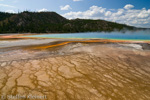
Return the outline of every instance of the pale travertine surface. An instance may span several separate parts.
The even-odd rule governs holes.
[[[39,57],[35,56],[28,56],[28,54],[34,55],[39,51],[30,52],[33,50],[23,50],[24,54],[23,53],[22,57],[17,56],[17,51],[14,58],[11,58],[10,53],[3,55],[3,59],[1,56],[0,69],[0,95],[3,96],[14,95],[12,96],[19,95],[21,96],[26,95],[41,96],[41,98],[34,99],[28,98],[30,99],[24,98],[17,100],[57,100],[150,100],[150,52],[148,51],[141,50],[130,48],[121,47],[110,45],[105,45],[99,44],[93,45],[83,44],[77,43],[79,44],[69,44],[56,51],[52,56],[46,56],[40,57],[41,55],[39,53]],[[48,49],[42,52],[55,52]],[[7,55],[8,59],[10,55],[9,61],[4,61]],[[21,59],[26,54],[27,58]],[[4,99],[14,100],[7,97]]]

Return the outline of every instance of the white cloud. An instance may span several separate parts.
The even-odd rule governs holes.
[[[44,8],[39,10],[37,11],[39,12],[47,12],[48,10]]]
[[[73,0],[74,2],[81,1],[83,0]]]
[[[138,27],[143,27],[150,28],[150,9],[142,8],[144,9],[137,9],[139,10],[135,9],[113,9],[115,10],[108,9],[101,7],[95,6],[91,6],[88,10],[81,12],[82,11],[75,12],[71,12],[73,11],[63,14],[64,17],[71,19],[79,18],[86,19],[100,19],[116,22],[130,25]]]
[[[11,13],[15,13],[15,11],[13,10],[6,10],[5,12]]]
[[[99,17],[103,16],[103,12],[104,13],[106,8],[104,8],[96,6],[93,6],[89,8],[89,10],[82,12],[80,11],[76,12],[72,12],[72,11],[63,15],[64,16],[70,19],[79,18],[84,18],[89,19],[87,18],[97,19],[95,18],[99,19]]]
[[[111,11],[107,11],[105,14],[105,16],[110,16],[112,14]]]
[[[62,10],[66,10],[73,9],[69,6],[71,5],[67,5],[63,6],[60,6],[60,9]]]
[[[130,4],[128,4],[124,6],[125,9],[129,9],[134,8],[134,6]]]
[[[150,9],[149,11],[146,11],[146,9],[144,9],[137,15],[139,19],[140,18],[145,18],[150,17],[150,11],[149,13]]]
[[[8,5],[4,4],[0,4],[1,7],[5,7],[16,8],[15,6]]]

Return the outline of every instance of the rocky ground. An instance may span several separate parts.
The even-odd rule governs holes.
[[[64,46],[57,47],[51,48],[47,48],[43,50],[35,50],[31,48],[23,47],[24,48],[17,47],[11,48],[5,48],[1,49],[0,58],[0,95],[2,100],[15,100],[13,99],[22,100],[150,100],[150,50],[143,50],[141,46],[137,44],[107,44],[95,43],[91,44],[83,43],[72,43]]]

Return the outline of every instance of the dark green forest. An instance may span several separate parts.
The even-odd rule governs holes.
[[[14,14],[2,12],[0,12],[0,31],[1,35],[3,33],[64,33],[83,32],[88,32],[107,31],[112,31],[117,30],[119,31],[124,29],[133,30],[137,28],[123,24],[120,24],[112,22],[101,20],[82,19],[77,19],[69,20],[61,16],[55,12],[31,12],[25,11],[20,13]]]

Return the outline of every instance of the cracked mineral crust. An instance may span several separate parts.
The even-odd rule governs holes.
[[[105,100],[150,100],[150,53],[149,51],[129,49],[104,45],[84,45],[86,46],[81,46],[74,48],[69,51],[65,51],[64,55],[59,55],[40,57],[32,57],[29,59],[23,59],[19,58],[6,61],[0,61],[0,94],[10,95],[31,95],[46,96],[45,100]],[[24,50],[25,54],[31,51]],[[70,44],[63,47],[65,48],[73,44]],[[48,50],[42,52],[49,52]],[[71,52],[68,54],[65,52]],[[37,98],[33,100],[38,100]],[[35,53],[32,53],[33,56]]]

